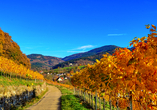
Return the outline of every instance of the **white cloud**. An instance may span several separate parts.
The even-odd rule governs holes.
[[[108,34],[108,36],[120,36],[125,35],[127,34]]]
[[[93,48],[95,46],[91,45],[85,45],[87,46],[82,46],[77,48],[78,50],[82,50],[80,49],[85,50],[88,48]]]
[[[80,53],[84,53],[86,51],[66,51],[70,53],[76,52]]]
[[[83,46],[70,50],[66,52],[71,53],[82,53],[86,52],[86,49],[95,47],[92,45],[86,45],[84,46]]]

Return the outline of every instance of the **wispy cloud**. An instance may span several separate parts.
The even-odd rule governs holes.
[[[91,45],[87,45],[79,47],[78,46],[77,50],[86,50],[88,48],[93,48],[95,46]]]
[[[73,53],[77,52],[80,53],[84,53],[86,51],[68,51],[66,52]]]
[[[109,34],[106,36],[120,36],[125,35],[127,34]]]
[[[93,48],[95,46],[91,45],[85,45],[80,47],[67,51],[69,53],[82,53],[86,52],[86,49]]]

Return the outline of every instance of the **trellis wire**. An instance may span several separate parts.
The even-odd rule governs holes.
[[[88,93],[79,89],[75,88],[74,89],[74,94],[77,95],[85,101],[83,102],[88,102],[91,107],[96,110],[99,108],[99,110],[100,110],[102,109],[101,105],[102,107],[103,105],[103,110],[107,109],[106,108],[106,101],[104,97],[101,102],[101,98],[97,96],[97,91],[96,91],[94,96],[92,93]],[[115,108],[113,105],[112,107],[112,102],[110,98],[109,99],[109,109],[112,110],[113,109],[120,110],[119,106],[118,105],[118,99],[117,99]],[[132,95],[130,92],[130,96],[129,99],[130,103],[129,110],[133,110],[132,103],[132,99],[131,95]],[[99,107],[98,105],[99,103]]]

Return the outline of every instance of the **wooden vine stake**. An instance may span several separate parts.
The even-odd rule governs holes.
[[[95,110],[97,110],[97,89],[95,92]]]
[[[111,95],[110,93],[109,100],[110,110],[112,110],[112,104],[111,99]]]
[[[130,95],[129,99],[130,105],[130,110],[133,110],[132,99],[132,91],[130,91]]]
[[[99,109],[101,110],[101,98],[99,96]]]
[[[92,97],[92,106],[94,110],[94,104],[93,99],[93,95],[91,95]]]
[[[103,106],[103,110],[105,110],[105,106],[106,102],[105,103],[105,98],[103,98],[103,103],[104,101]]]
[[[119,110],[118,103],[118,98],[116,102],[117,110]]]
[[[85,90],[84,92],[84,103],[85,101]]]

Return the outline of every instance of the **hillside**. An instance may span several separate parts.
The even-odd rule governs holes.
[[[44,56],[40,54],[32,54],[27,56],[30,60],[32,66],[30,67],[34,70],[36,70],[40,71],[38,70],[49,69],[47,70],[51,69],[55,69],[59,67],[68,67],[71,62],[73,65],[74,66],[83,65],[92,64],[94,63],[96,59],[101,59],[106,52],[110,54],[113,54],[116,48],[122,48],[114,45],[107,45],[105,46],[104,46],[90,50],[90,51],[83,53],[74,54],[61,59],[61,58],[46,56]]]
[[[116,48],[120,48],[120,47],[112,45],[109,45],[105,46],[93,49],[87,52],[83,53],[76,54],[63,58],[65,60],[69,60],[62,63],[56,65],[51,68],[54,69],[55,69],[59,67],[64,67],[69,66],[70,62],[71,64],[72,62],[73,66],[82,65],[92,64],[94,63],[96,59],[101,59],[106,52],[110,54],[113,54]]]
[[[10,59],[14,61],[15,63],[24,65],[25,67],[30,68],[31,68],[31,64],[30,61],[25,54],[24,55],[20,49],[19,45],[11,39],[11,37],[8,33],[4,32],[0,29],[0,56],[2,56],[8,59]]]
[[[118,48],[118,46],[112,45],[108,45],[104,46],[101,47],[97,48],[96,48],[84,53],[80,53],[71,55],[64,58],[61,60],[67,61],[72,60],[78,58],[92,56],[102,52],[106,52],[105,53],[109,51],[111,51],[117,48]]]
[[[69,66],[70,62],[71,64],[72,62],[73,66],[84,65],[91,64],[95,63],[96,59],[100,60],[103,56],[103,54],[107,53],[106,52],[112,55],[115,51],[116,48],[121,48],[123,47],[113,46],[109,45],[111,46],[105,46],[98,48],[94,49],[88,52],[95,54],[94,53],[94,52],[97,53],[97,54],[85,57],[78,58],[67,61],[64,62],[56,65],[51,68],[54,69],[55,69],[59,67],[63,67],[61,68]],[[134,48],[127,48],[131,50]],[[86,56],[88,53],[87,51]],[[106,47],[107,50],[105,50]]]
[[[87,52],[83,53],[74,54],[61,59],[61,58],[54,57],[48,56],[44,56],[40,54],[35,54],[27,55],[27,56],[30,60],[31,64],[31,68],[34,70],[40,71],[41,70],[46,69],[48,70],[52,68],[65,67],[69,66],[70,63],[72,63],[72,64],[77,66],[80,65],[85,65],[94,63],[96,59],[98,59],[102,58],[102,55],[107,52],[111,54],[112,54],[116,47],[117,48],[119,47],[117,46],[112,45],[108,45],[106,46],[105,46],[93,49]]]
[[[51,67],[60,63],[65,62],[60,58],[48,56],[44,56],[40,54],[31,54],[26,56],[30,59],[31,64],[31,68],[34,70],[35,70],[50,69]]]

